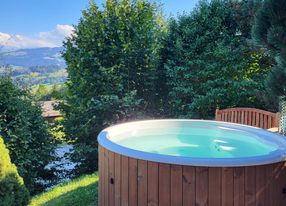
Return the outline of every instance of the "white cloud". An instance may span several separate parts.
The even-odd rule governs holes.
[[[51,31],[45,32],[41,32],[31,37],[31,36],[18,35],[13,35],[5,33],[0,33],[0,46],[13,49],[28,48],[50,47],[58,47],[62,45],[63,40],[67,37],[68,37],[73,33],[74,29],[72,26],[68,25],[56,25],[55,29]]]

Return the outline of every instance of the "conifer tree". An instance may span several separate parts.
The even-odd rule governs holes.
[[[257,12],[255,18],[255,24],[252,31],[253,39],[259,44],[268,49],[272,53],[276,56],[276,65],[274,66],[267,79],[267,84],[274,94],[280,96],[286,96],[286,35],[286,0],[265,0],[261,8]]]

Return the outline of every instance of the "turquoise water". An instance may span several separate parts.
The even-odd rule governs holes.
[[[210,126],[206,127],[191,127],[183,128],[177,127],[163,128],[135,129],[126,133],[121,133],[116,143],[122,146],[141,151],[166,155],[200,158],[231,158],[252,157],[266,155],[276,150],[276,146],[259,138],[256,134],[235,129],[219,126]]]

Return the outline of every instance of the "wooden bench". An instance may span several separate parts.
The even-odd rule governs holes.
[[[261,128],[266,129],[272,128],[279,127],[279,123],[280,115],[279,113],[274,113],[258,109],[252,108],[230,108],[228,109],[217,110],[216,109],[215,120],[220,121],[230,122],[234,123],[243,124],[247,125]]]

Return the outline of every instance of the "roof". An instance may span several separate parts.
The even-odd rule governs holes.
[[[58,117],[62,116],[60,112],[61,111],[55,110],[55,108],[54,107],[58,105],[60,101],[57,101],[53,100],[51,101],[44,101],[39,104],[41,104],[42,112],[42,116],[46,118]]]

